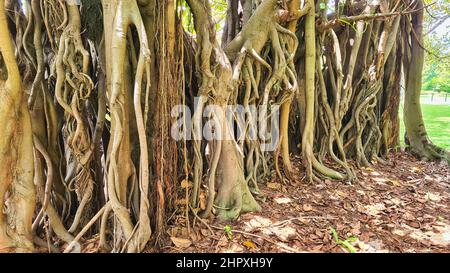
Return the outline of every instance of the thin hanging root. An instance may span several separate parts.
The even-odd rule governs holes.
[[[82,237],[95,223],[102,215],[104,212],[107,205],[108,207],[108,204],[107,204],[101,208],[97,213],[83,228],[80,232],[70,243],[66,248],[64,251],[64,253],[68,253],[72,251],[74,247],[80,248],[78,241],[82,238]]]
[[[206,95],[200,95],[199,100],[193,116],[193,123],[194,151],[193,170],[194,168],[193,181],[193,188],[191,198],[191,203],[193,207],[197,207],[201,182],[203,170],[203,159],[201,151],[202,127],[200,127],[203,110],[206,104],[207,100]]]
[[[53,168],[53,164],[50,156],[43,145],[40,141],[38,137],[34,135],[33,140],[35,148],[39,151],[44,158],[47,166],[46,181],[45,188],[44,197],[41,210],[38,214],[43,214],[47,209],[51,196],[53,181],[55,173],[54,172]]]
[[[221,141],[215,141],[214,146],[217,146],[212,151],[214,156],[213,157],[213,158],[209,172],[210,172],[208,178],[208,196],[207,203],[206,207],[201,216],[204,218],[208,217],[210,214],[214,204],[214,199],[216,194],[215,191],[215,180],[216,172],[220,157],[221,148],[222,146]]]
[[[211,212],[214,203],[215,193],[215,181],[216,173],[219,162],[222,149],[222,141],[214,141],[210,143],[212,147],[210,147],[212,154],[213,152],[213,157],[212,161],[210,165],[208,180],[208,189],[209,193],[206,207],[202,215],[203,219],[209,216]],[[224,109],[222,109],[222,112],[217,113],[217,112],[213,114],[217,122],[215,126],[219,126],[222,124],[226,124],[223,126],[228,126],[224,118]],[[223,129],[216,128],[221,135]]]
[[[265,67],[268,71],[268,76],[270,77],[272,74],[272,67],[262,58],[259,55],[254,48],[249,49],[251,50],[247,50],[255,60]]]
[[[34,234],[42,218],[47,215],[51,226],[58,237],[64,241],[68,243],[74,238],[65,228],[61,220],[53,206],[50,202],[50,194],[52,190],[52,186],[54,177],[54,172],[51,159],[45,148],[40,141],[38,137],[34,136],[34,142],[35,148],[41,153],[45,160],[47,167],[47,182],[46,182],[43,200],[41,199],[42,207],[35,220],[31,228]],[[79,247],[74,250],[79,253]],[[43,185],[36,185],[39,187],[43,187]]]
[[[333,113],[329,104],[323,74],[319,66],[317,69],[317,74],[319,78],[319,83],[321,99],[322,105],[325,111],[329,126],[326,128],[329,133],[328,140],[328,152],[334,161],[335,161],[340,165],[346,170],[347,179],[352,180],[354,175],[346,162],[345,152],[344,154],[342,146],[336,127],[336,124]],[[344,160],[340,160],[335,154],[333,150],[333,145],[336,140],[338,148]],[[318,54],[318,63],[320,63],[320,59]],[[335,177],[336,173],[333,174]]]
[[[111,113],[113,118],[112,123],[115,124],[115,128],[110,158],[108,178],[108,191],[112,208],[115,214],[118,218],[124,231],[127,243],[129,243],[127,247],[129,252],[141,251],[143,249],[150,238],[151,233],[148,213],[149,203],[147,198],[148,194],[148,186],[150,178],[149,170],[148,147],[145,126],[141,106],[141,84],[143,80],[144,71],[147,73],[147,85],[150,84],[150,77],[148,39],[136,1],[132,1],[132,3],[124,3],[121,0],[118,4],[115,18],[112,42],[112,54],[119,59],[112,65],[112,87],[110,99]],[[134,105],[139,139],[140,151],[139,185],[140,193],[139,224],[133,227],[130,216],[127,209],[120,201],[116,194],[119,185],[123,184],[119,177],[117,164],[119,147],[122,141],[125,137],[122,132],[122,118],[118,112],[118,107],[122,108],[119,98],[123,90],[121,87],[123,83],[124,66],[126,50],[126,35],[131,24],[136,27],[141,44],[141,50],[136,72],[134,96]],[[125,156],[129,157],[130,153]]]
[[[50,227],[54,227],[58,236],[63,240],[71,240],[71,235],[67,233],[58,215],[55,211],[52,204],[50,202],[50,198],[52,190],[52,187],[57,178],[56,174],[54,170],[53,163],[51,158],[50,153],[42,144],[37,136],[35,134],[34,138],[35,150],[36,157],[35,158],[35,184],[39,192],[43,192],[43,195],[39,195],[42,207],[35,220],[32,226],[33,235],[35,234],[39,224],[40,224],[42,219],[47,215],[49,219]],[[46,179],[48,180],[44,186],[43,179],[43,175],[44,169],[41,163],[41,158],[37,156],[39,153],[42,154],[44,159],[47,166]],[[57,197],[59,195],[55,192]]]
[[[94,181],[87,179],[82,179],[88,182],[82,182],[87,184],[86,185],[85,189],[83,189],[82,194],[81,193],[82,198],[78,208],[75,214],[73,223],[72,224],[68,231],[70,233],[75,233],[81,221],[81,218],[84,211],[92,197],[93,191],[93,187]],[[80,183],[80,179],[76,182]]]
[[[150,73],[149,58],[148,53],[144,51],[149,49],[142,48],[138,63],[135,82],[134,101],[135,112],[139,138],[140,148],[141,153],[140,156],[140,173],[139,177],[140,193],[140,204],[139,227],[137,233],[138,238],[136,238],[138,251],[142,249],[150,238],[151,234],[150,225],[150,220],[148,214],[149,207],[148,194],[148,190],[150,177],[149,170],[148,147],[144,120],[142,112],[141,101],[141,83],[143,79],[144,68],[147,73],[147,85],[150,85]],[[143,41],[147,41],[145,30],[141,21],[137,21],[137,26],[141,26],[142,33],[139,38]]]
[[[85,208],[91,206],[94,179],[92,178],[91,165],[93,149],[92,142],[83,117],[84,107],[84,101],[88,99],[94,86],[92,81],[88,74],[90,57],[88,51],[84,48],[80,32],[81,24],[80,13],[76,5],[68,4],[66,18],[60,26],[64,28],[59,38],[59,46],[55,61],[56,75],[55,97],[65,112],[65,125],[64,135],[70,151],[69,153],[75,156],[73,160],[73,170],[78,172],[75,177],[76,192],[80,203],[71,227],[68,232],[75,232],[85,213]],[[76,62],[78,53],[82,57],[80,66]],[[30,103],[33,104],[34,97],[30,97]],[[61,7],[65,10],[66,6],[63,2]],[[78,69],[81,65],[81,71]]]
[[[102,216],[102,220],[101,218],[99,237],[100,239],[99,244],[99,248],[102,249],[109,251],[112,249],[110,247],[107,243],[107,229],[108,219],[110,214],[112,210],[110,203],[108,203]]]
[[[28,19],[27,25],[24,32],[23,37],[23,48],[26,56],[32,64],[34,68],[36,65],[35,59],[31,53],[29,46],[27,43],[34,20],[33,19],[33,13],[31,5],[30,7],[30,2],[24,0],[24,4],[26,8],[27,13],[26,16]]]
[[[31,8],[34,20],[34,32],[33,43],[35,48],[36,56],[36,66],[37,72],[30,91],[30,95],[28,101],[28,106],[31,110],[34,105],[36,99],[37,93],[39,89],[42,85],[44,77],[44,55],[43,48],[41,40],[42,40],[42,18],[40,10],[40,6],[39,1],[31,1]],[[25,42],[26,40],[24,35]]]
[[[266,116],[269,97],[272,90],[277,83],[285,84],[286,94],[283,94],[282,102],[281,133],[283,164],[285,169],[285,173],[289,176],[292,171],[289,155],[288,138],[289,111],[292,98],[298,89],[293,60],[298,45],[298,41],[294,33],[277,23],[273,16],[277,10],[275,1],[264,1],[258,7],[249,23],[245,25],[240,34],[228,45],[226,50],[229,56],[234,62],[233,78],[238,79],[241,74],[241,66],[245,63],[245,68],[242,72],[242,76],[244,80],[245,88],[244,106],[259,99],[260,65],[264,67],[268,70],[267,75],[269,79],[265,84],[263,91],[263,99],[261,103],[263,111],[262,116]],[[273,67],[261,57],[259,53],[268,41],[271,41],[274,56]],[[259,36],[253,35],[256,27],[264,30]],[[277,173],[280,174],[278,166],[278,156],[274,156],[275,164],[277,168]],[[285,34],[293,41],[287,46],[283,46],[287,44]],[[256,77],[253,71],[253,62],[256,66]],[[266,125],[262,125],[261,132],[265,132]],[[298,15],[301,16],[305,13],[299,12]],[[252,172],[252,170],[247,168],[247,172]],[[247,117],[246,124],[250,123]],[[253,150],[249,146],[248,150]],[[248,52],[249,56],[244,55]],[[308,10],[307,6],[304,11]],[[256,167],[255,173],[258,171]]]
[[[276,172],[278,176],[281,181],[284,181],[284,178],[281,173],[279,166],[279,159],[278,161],[279,155],[279,151],[280,147],[279,145],[275,151],[274,156],[274,164]],[[283,138],[281,138],[280,141],[280,143],[283,143]]]

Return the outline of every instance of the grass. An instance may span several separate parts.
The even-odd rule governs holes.
[[[450,150],[450,105],[440,104],[422,104],[422,110],[425,124],[427,132],[430,138],[434,144],[445,149]],[[401,126],[400,137],[402,146],[404,146],[404,140],[403,138],[405,130],[403,120],[403,106],[401,106],[400,120]]]

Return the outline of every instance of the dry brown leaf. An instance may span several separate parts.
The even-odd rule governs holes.
[[[388,180],[388,182],[389,182],[394,186],[401,186],[401,184],[399,180]]]
[[[345,198],[349,195],[348,194],[344,192],[337,190],[336,192],[340,197]]]
[[[376,216],[382,212],[382,211],[386,209],[384,205],[385,204],[379,203],[378,204],[370,205],[366,205],[365,208],[365,213],[372,216]]]
[[[373,178],[372,179],[372,180],[378,183],[385,183],[390,181],[386,179],[381,177],[375,177]]]
[[[404,213],[402,218],[409,221],[414,221],[415,219],[415,218],[411,213],[407,212]]]
[[[299,222],[305,225],[309,224],[311,221],[311,219],[305,218],[300,217],[298,220]]]
[[[289,198],[285,197],[277,197],[279,198],[275,198],[274,201],[278,204],[287,204],[292,202],[293,201]]]
[[[207,229],[201,229],[200,231],[202,235],[206,237],[207,236],[211,235],[211,232]]]
[[[224,247],[228,245],[228,239],[224,234],[219,240],[217,244],[217,246],[222,247]]]
[[[178,248],[185,248],[189,247],[192,243],[191,240],[182,238],[174,237],[170,237],[170,238],[174,245]]]
[[[429,192],[425,194],[425,199],[429,201],[438,202],[442,201],[441,200],[441,196],[438,194],[436,194]]]
[[[236,243],[232,243],[230,247],[220,252],[225,253],[240,253],[244,251],[244,248],[238,244]]]
[[[281,189],[281,184],[279,183],[267,183],[267,187],[271,189],[277,189],[277,190]]]
[[[344,202],[344,209],[349,210],[353,209],[352,208],[351,204],[348,202]]]
[[[288,241],[292,239],[296,236],[296,229],[290,226],[286,226],[284,227],[273,227],[268,229],[264,229],[263,232],[264,234],[269,235],[275,235],[279,239],[282,241]]]
[[[307,204],[303,204],[303,210],[306,212],[312,211],[313,209],[311,205]]]
[[[413,172],[417,173],[418,172],[419,173],[423,171],[423,169],[419,167],[412,167],[410,170]]]
[[[273,222],[268,218],[256,215],[257,216],[255,216],[247,222],[245,222],[245,231],[250,232],[248,231],[252,231],[256,229],[268,227],[268,226],[272,225]]]
[[[190,239],[191,237],[192,242],[196,242],[201,239],[200,236],[197,235],[196,232],[191,232],[189,235]]]
[[[372,171],[371,174],[373,176],[381,176],[381,174],[380,173],[376,171]]]

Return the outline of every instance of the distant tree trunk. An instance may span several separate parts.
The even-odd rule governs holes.
[[[423,37],[423,1],[417,1],[416,8],[418,11],[410,16],[412,17],[410,32],[408,36],[406,36],[408,40],[404,41],[405,46],[409,51],[409,41],[411,44],[411,50],[406,63],[405,71],[406,77],[405,76],[406,85],[405,92],[404,117],[405,126],[407,138],[411,151],[420,157],[431,159],[443,159],[449,162],[450,158],[448,152],[434,145],[430,140],[426,131],[421,108],[420,97],[422,86],[422,75],[424,60]]]

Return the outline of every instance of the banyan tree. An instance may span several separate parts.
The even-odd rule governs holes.
[[[165,234],[164,229],[174,213],[183,214],[188,225],[192,219],[217,217],[226,220],[234,220],[244,213],[260,210],[259,202],[264,199],[257,186],[273,173],[288,183],[296,173],[308,184],[327,179],[357,184],[354,168],[383,162],[399,144],[399,109],[401,88],[405,91],[404,116],[408,149],[420,158],[449,161],[448,153],[432,144],[427,135],[420,108],[421,77],[424,59],[423,20],[426,4],[421,0],[359,0],[355,1],[299,0],[235,0],[219,1],[225,14],[223,22],[216,22],[217,0],[0,0],[0,251],[31,252],[38,246],[51,246],[51,251],[78,252],[84,239],[98,236],[101,251],[136,252],[159,246]],[[279,131],[275,147],[267,148],[267,132]],[[301,156],[302,168],[293,167],[291,155]],[[228,115],[230,106],[240,106],[244,113]],[[215,137],[204,138],[207,126]],[[173,137],[180,128],[182,137]]]

